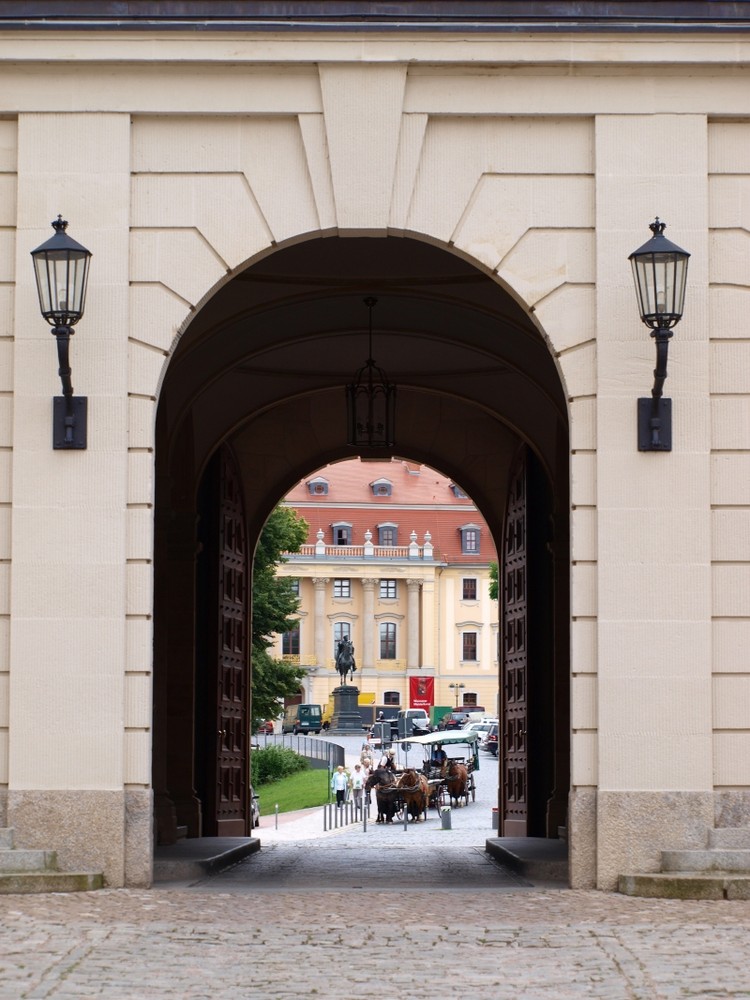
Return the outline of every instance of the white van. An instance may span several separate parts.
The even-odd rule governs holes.
[[[397,716],[398,734],[401,738],[430,732],[431,728],[429,716],[425,709],[405,709],[399,711]]]

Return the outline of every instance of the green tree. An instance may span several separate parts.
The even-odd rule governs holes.
[[[262,531],[255,554],[253,568],[252,623],[251,643],[253,671],[252,688],[252,725],[254,730],[265,719],[275,717],[279,711],[279,703],[285,696],[296,695],[305,672],[301,667],[272,658],[268,652],[276,634],[292,630],[298,623],[294,616],[299,607],[299,601],[292,588],[291,579],[276,576],[276,567],[284,561],[283,552],[298,552],[306,539],[309,526],[292,508],[276,507],[269,517]]]
[[[499,596],[499,570],[498,563],[494,561],[490,563],[490,580],[489,595],[492,600],[498,600]]]

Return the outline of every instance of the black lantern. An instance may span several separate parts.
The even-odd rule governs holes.
[[[665,224],[657,217],[650,227],[653,237],[630,255],[641,320],[651,329],[656,345],[656,364],[651,398],[638,398],[638,448],[642,451],[672,451],[672,400],[662,396],[664,382],[667,376],[668,347],[673,328],[681,318],[683,313],[689,254],[664,237]]]
[[[41,313],[50,326],[57,342],[59,369],[63,395],[53,399],[53,449],[86,449],[87,397],[74,397],[69,360],[69,343],[74,326],[83,315],[91,252],[66,234],[67,222],[59,216],[52,224],[56,234],[32,252]]]
[[[369,324],[368,359],[358,371],[353,382],[346,386],[348,441],[349,446],[360,448],[391,448],[395,443],[395,410],[396,386],[388,382],[384,371],[377,366],[372,356],[372,311],[377,302],[377,298],[369,297],[363,300],[369,311]]]

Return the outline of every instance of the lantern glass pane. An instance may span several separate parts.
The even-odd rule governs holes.
[[[72,250],[48,251],[33,256],[41,311],[47,321],[56,325],[73,325],[83,316],[88,270],[90,255]]]
[[[632,257],[632,267],[641,316],[644,322],[653,327],[671,327],[681,318],[683,310],[687,268],[687,255],[669,253],[645,253]]]

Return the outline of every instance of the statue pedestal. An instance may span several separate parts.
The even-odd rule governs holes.
[[[358,704],[359,688],[349,685],[341,685],[333,690],[334,710],[329,733],[345,735],[354,733],[362,732],[362,720]]]

